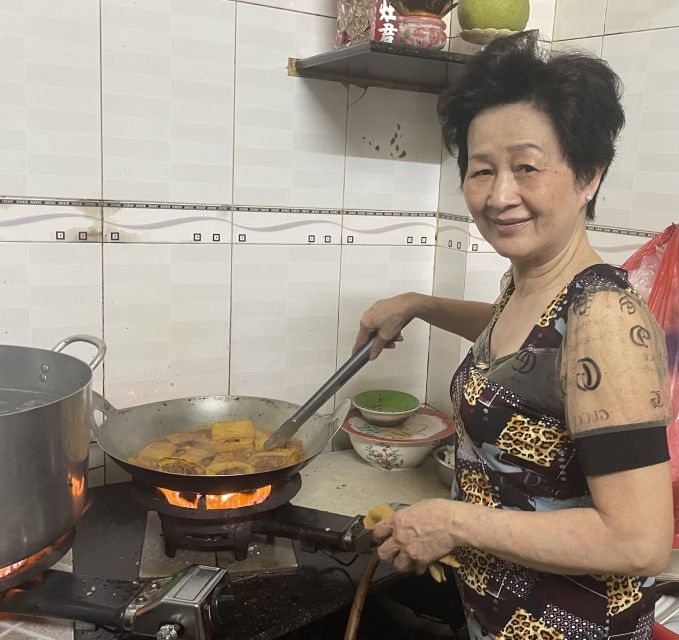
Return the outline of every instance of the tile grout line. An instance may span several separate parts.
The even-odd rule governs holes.
[[[104,122],[103,99],[103,14],[102,0],[99,0],[99,59],[100,75],[99,82],[100,112],[100,167],[101,175],[100,192],[102,204],[104,200],[104,145],[103,126]],[[101,273],[101,324],[102,340],[106,343],[105,308],[105,285],[106,287],[105,274],[104,211],[103,204],[100,209],[101,239],[101,251],[100,255]],[[105,398],[106,394],[106,360],[101,362],[102,389],[102,393]],[[103,466],[104,484],[106,483],[106,456],[104,453],[104,462]]]
[[[234,5],[234,35],[233,64],[233,102],[232,125],[232,141],[231,194],[230,217],[231,235],[229,249],[229,264],[230,268],[229,279],[229,296],[228,357],[228,383],[226,386],[227,395],[231,395],[232,391],[232,365],[233,343],[233,303],[234,259],[234,243],[235,223],[234,219],[235,209],[234,202],[235,186],[236,114],[236,96],[237,76],[238,70],[237,63],[238,45],[237,47],[238,7],[238,1]]]

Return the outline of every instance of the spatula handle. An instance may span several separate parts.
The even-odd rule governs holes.
[[[334,373],[304,405],[303,404],[289,420],[303,424],[351,378],[369,361],[371,348],[375,340],[375,335]]]
[[[354,375],[370,360],[370,351],[375,340],[374,336],[358,351],[323,384],[310,399],[306,402],[268,438],[263,447],[267,451],[282,445],[289,440],[308,419],[327,401]]]

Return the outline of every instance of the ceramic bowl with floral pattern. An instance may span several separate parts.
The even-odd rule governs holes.
[[[356,407],[350,411],[342,427],[347,434],[354,449],[361,458],[373,466],[386,470],[412,469],[418,466],[427,456],[438,442],[454,433],[454,423],[452,418],[424,404],[400,426],[384,427],[366,422]]]

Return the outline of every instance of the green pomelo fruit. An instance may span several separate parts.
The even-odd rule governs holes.
[[[529,0],[460,0],[458,7],[458,18],[460,25],[463,30],[492,28],[497,29],[506,29],[514,31],[522,31],[526,27],[529,16]]]

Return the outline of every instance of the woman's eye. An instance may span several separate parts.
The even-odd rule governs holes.
[[[519,171],[521,171],[525,173],[529,173],[535,171],[536,171],[535,167],[525,164],[523,164],[519,166]]]
[[[482,170],[473,171],[471,175],[471,177],[477,177],[481,176],[490,175],[491,171],[488,169],[480,169]]]

